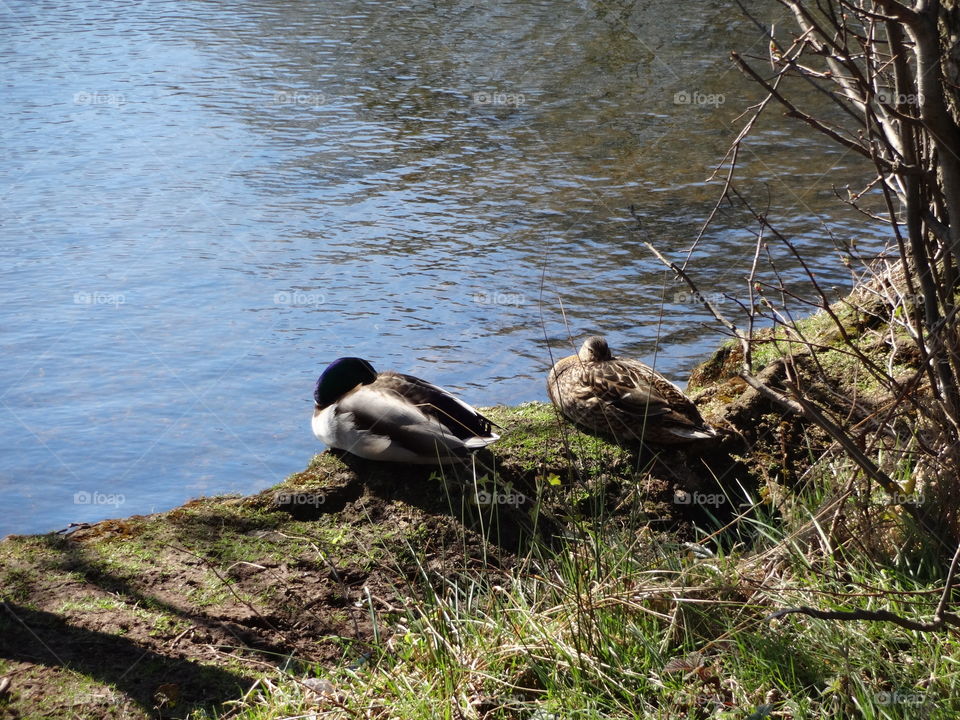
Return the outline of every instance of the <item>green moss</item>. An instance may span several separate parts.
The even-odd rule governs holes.
[[[830,313],[824,310],[795,320],[790,328],[781,324],[755,332],[751,350],[751,370],[756,374],[780,359],[790,356],[812,358],[824,371],[823,375],[844,393],[848,391],[874,396],[887,390],[866,368],[862,359],[855,355],[859,352],[884,371],[896,376],[907,373],[914,369],[907,359],[895,356],[891,364],[889,343],[906,343],[909,347],[913,342],[901,327],[881,324],[886,308],[869,294],[866,299],[853,297],[832,304]],[[712,395],[707,406],[702,407],[708,414],[718,413],[742,391],[742,387],[727,384],[728,396],[723,396],[724,384],[742,372],[743,352],[739,340],[729,340],[693,372],[687,389],[692,395],[710,387]]]
[[[757,372],[779,358],[794,354],[808,352],[811,346],[836,346],[842,342],[843,333],[856,338],[864,322],[863,312],[845,303],[839,303],[832,308],[836,321],[830,314],[822,310],[810,316],[797,319],[792,327],[788,328],[781,325],[757,333],[757,341],[752,351],[753,371]]]
[[[580,432],[560,416],[551,404],[536,402],[529,402],[513,407],[498,406],[482,409],[483,413],[503,428],[500,440],[493,446],[495,454],[509,457],[510,461],[524,471],[546,470],[554,472],[575,462],[583,469],[591,469],[597,472],[631,459],[633,455],[622,447],[600,437]]]

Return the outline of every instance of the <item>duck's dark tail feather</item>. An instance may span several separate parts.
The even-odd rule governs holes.
[[[482,437],[478,436],[468,438],[464,440],[464,446],[470,450],[477,450],[483,448],[499,439],[499,435],[490,432],[488,435]]]
[[[665,429],[675,436],[691,440],[702,439],[708,439],[717,437],[717,433],[715,429],[709,426],[701,428],[694,428],[678,426],[671,426]]]

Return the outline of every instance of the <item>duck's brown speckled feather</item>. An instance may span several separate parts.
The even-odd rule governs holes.
[[[627,444],[643,441],[655,444],[675,444],[692,442],[713,437],[716,433],[703,419],[693,404],[678,387],[648,366],[636,360],[614,358],[602,338],[595,337],[587,339],[579,354],[564,358],[555,364],[548,377],[548,394],[553,402],[567,418],[584,428]]]

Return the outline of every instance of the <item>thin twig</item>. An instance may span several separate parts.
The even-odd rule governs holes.
[[[802,614],[819,619],[851,621],[856,620],[863,620],[891,622],[907,629],[918,631],[938,631],[946,624],[960,627],[960,615],[946,611],[949,601],[957,567],[960,557],[960,545],[958,545],[949,567],[941,597],[932,619],[928,622],[916,621],[886,610],[823,611],[806,606],[781,609],[767,616],[767,621],[793,614]]]

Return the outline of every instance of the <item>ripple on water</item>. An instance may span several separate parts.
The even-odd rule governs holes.
[[[456,390],[477,405],[543,398],[549,341],[556,357],[587,332],[606,332],[617,351],[652,359],[665,374],[681,378],[718,340],[700,306],[687,300],[642,244],[649,238],[666,252],[684,254],[715,199],[716,184],[704,182],[731,140],[732,120],[755,95],[727,60],[730,48],[750,49],[752,27],[719,3],[699,1],[686,23],[675,23],[675,3],[658,0],[627,11],[572,2],[421,5],[340,0],[328,3],[259,1],[228,7],[197,2],[77,2],[15,5],[0,19],[7,38],[2,186],[5,275],[0,395],[7,421],[0,426],[0,533],[47,530],[67,523],[168,508],[198,493],[253,492],[300,468],[319,446],[309,432],[312,386],[323,365],[343,354],[369,357],[377,367],[412,372]],[[742,157],[745,184],[761,191],[796,242],[828,269],[835,242],[875,243],[882,237],[836,207],[829,187],[860,178],[855,160],[813,144],[797,126],[769,124]],[[740,299],[754,240],[748,219],[725,208],[690,259],[705,291]],[[75,504],[79,491],[122,494],[123,505]],[[772,249],[781,270],[793,283],[801,277],[786,252]],[[698,93],[724,102],[678,105],[677,93]],[[844,284],[843,273],[824,270],[827,283]],[[640,233],[626,209],[632,204],[644,222]]]

